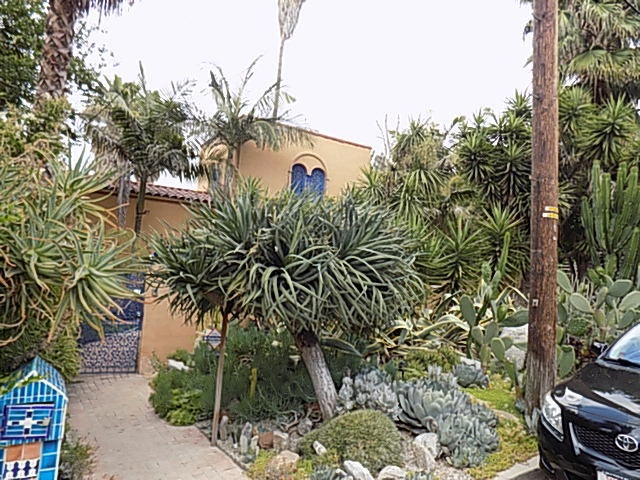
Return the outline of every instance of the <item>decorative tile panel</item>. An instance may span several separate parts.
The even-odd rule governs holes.
[[[0,439],[4,440],[17,439],[31,440],[44,439],[48,437],[53,415],[54,404],[24,404],[22,405],[6,405],[4,409],[3,423],[0,429]]]
[[[27,459],[25,460],[21,460],[10,462],[4,462],[3,469],[2,480],[34,479],[38,479],[40,459]]]

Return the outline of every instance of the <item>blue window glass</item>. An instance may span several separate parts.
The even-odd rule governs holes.
[[[319,168],[314,168],[311,175],[307,177],[306,188],[315,193],[321,196],[324,195],[325,187],[325,174],[323,170]]]
[[[307,170],[303,165],[299,164],[295,164],[292,168],[291,173],[291,187],[293,191],[297,194],[301,194],[305,187],[307,176]]]
[[[310,191],[320,196],[324,195],[326,178],[325,173],[321,168],[314,168],[309,176],[305,167],[299,163],[292,166],[291,175],[291,188],[295,193],[300,194],[306,190]]]

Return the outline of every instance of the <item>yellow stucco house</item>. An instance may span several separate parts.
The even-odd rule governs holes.
[[[254,143],[246,143],[241,150],[239,172],[243,177],[256,177],[271,193],[286,188],[300,189],[311,188],[326,195],[339,195],[346,186],[356,183],[361,177],[363,169],[369,165],[371,153],[370,147],[309,131],[310,144],[287,146],[277,151],[259,150]],[[120,329],[108,335],[103,344],[91,337],[83,347],[85,364],[82,370],[89,373],[124,372],[128,371],[151,372],[151,360],[154,354],[161,359],[179,348],[191,350],[195,341],[196,331],[194,327],[185,325],[184,318],[170,314],[167,302],[154,301],[160,292],[146,291],[144,306],[132,305],[132,314],[126,318],[133,325],[123,333]],[[199,185],[198,191],[148,184],[146,198],[146,213],[143,220],[143,235],[164,230],[167,225],[178,229],[186,223],[189,215],[184,206],[190,203],[207,201],[206,185]],[[138,189],[134,183],[128,211],[128,226],[132,229]],[[108,207],[115,207],[115,194],[104,201]]]

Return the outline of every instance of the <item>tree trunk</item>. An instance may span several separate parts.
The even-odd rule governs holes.
[[[139,180],[139,190],[136,203],[136,214],[135,219],[134,230],[136,234],[136,238],[140,234],[142,226],[142,218],[145,213],[144,209],[145,205],[146,195],[147,177],[141,177]]]
[[[130,195],[131,185],[130,178],[128,174],[124,174],[119,178],[119,182],[117,196],[117,217],[119,226],[123,229],[126,225],[126,220]]]
[[[40,71],[36,94],[36,102],[51,98],[59,98],[65,95],[69,67],[71,60],[74,35],[74,28],[77,12],[74,1],[64,0],[49,0],[49,7],[46,22],[46,33],[40,65]]]
[[[224,192],[228,195],[230,195],[234,189],[236,179],[239,174],[240,158],[240,151],[242,144],[238,145],[234,145],[230,150],[230,157],[227,162],[225,169]]]
[[[224,364],[228,325],[228,314],[224,313],[222,317],[221,338],[221,342],[219,346],[219,353],[216,377],[214,409],[212,423],[211,444],[216,447],[218,438],[220,419],[221,400],[223,383]]]
[[[295,342],[311,379],[321,411],[323,419],[325,421],[331,418],[335,415],[337,399],[337,391],[321,348],[317,337],[313,332],[307,331],[303,331],[295,336]]]
[[[286,39],[282,38],[281,39],[279,50],[278,65],[276,81],[275,95],[274,104],[273,118],[274,120],[278,118],[278,112],[280,96],[281,87],[282,69],[283,59],[283,55],[285,40]]]
[[[557,41],[557,0],[534,0],[533,107],[533,137],[531,201],[531,274],[525,396],[527,414],[539,409],[544,394],[555,384],[556,362],[556,318],[557,314],[556,293],[558,219],[558,90]]]

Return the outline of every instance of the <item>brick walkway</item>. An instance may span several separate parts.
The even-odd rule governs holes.
[[[217,448],[212,448],[206,438],[194,427],[174,427],[167,424],[155,415],[147,400],[150,392],[147,379],[140,375],[127,375],[82,375],[78,377],[79,382],[67,385],[70,399],[69,414],[70,424],[82,437],[96,447],[97,467],[93,479],[100,479],[113,477],[118,480],[247,480],[242,470]]]

